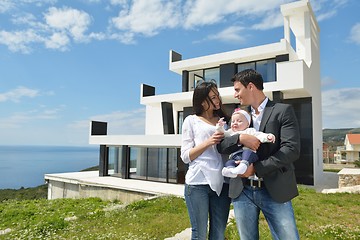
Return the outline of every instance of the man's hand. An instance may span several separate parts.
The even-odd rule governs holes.
[[[259,139],[254,136],[247,134],[240,134],[239,137],[239,143],[252,150],[255,151],[259,148],[261,141],[260,143]]]
[[[237,175],[244,178],[246,178],[255,174],[255,169],[253,165],[254,164],[250,164],[244,174],[240,175]]]

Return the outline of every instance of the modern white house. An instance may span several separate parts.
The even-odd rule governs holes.
[[[344,146],[341,146],[337,148],[336,157],[336,162],[339,163],[353,163],[360,160],[360,134],[355,134],[349,133],[345,135]]]
[[[284,37],[277,42],[259,46],[188,59],[184,59],[180,53],[170,50],[169,57],[169,70],[179,74],[179,83],[182,87],[182,92],[168,94],[156,95],[154,86],[142,84],[140,91],[140,103],[146,107],[145,135],[107,135],[107,122],[91,121],[90,126],[89,144],[100,145],[99,175],[117,177],[125,179],[141,179],[145,181],[156,181],[170,183],[183,183],[187,167],[180,158],[181,134],[182,123],[185,117],[192,113],[192,96],[195,83],[200,79],[205,80],[215,79],[219,87],[219,91],[226,108],[229,113],[235,108],[239,106],[238,100],[233,97],[234,92],[231,80],[234,74],[244,69],[251,68],[260,72],[265,80],[264,91],[267,96],[274,101],[286,103],[293,105],[301,130],[301,157],[295,164],[297,180],[299,184],[314,185],[322,179],[322,112],[321,101],[319,27],[313,11],[308,0],[304,0],[282,5],[281,10],[284,21]]]

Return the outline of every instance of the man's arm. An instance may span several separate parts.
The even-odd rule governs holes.
[[[234,135],[226,137],[218,144],[217,143],[217,148],[219,152],[219,153],[226,154],[230,154],[238,150],[244,146],[252,150],[256,151],[260,145],[260,141],[254,136],[247,134],[234,134]]]

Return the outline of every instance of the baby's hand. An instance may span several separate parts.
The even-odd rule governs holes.
[[[270,142],[275,143],[275,135],[274,135],[270,133],[270,134],[267,135],[267,140]]]
[[[216,131],[224,133],[225,131],[224,126],[226,122],[222,119],[224,118],[220,118],[217,124],[216,125]]]

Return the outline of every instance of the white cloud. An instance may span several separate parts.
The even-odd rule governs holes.
[[[329,19],[337,15],[338,11],[346,5],[350,1],[348,0],[319,0],[315,1],[311,1],[312,8],[315,13],[316,13],[317,19],[319,22],[324,20]]]
[[[38,7],[49,4],[53,4],[57,2],[57,0],[15,0],[17,1],[11,0],[0,0],[0,13],[3,13],[9,11],[18,7],[22,5],[28,4],[32,4]]]
[[[226,14],[224,7],[228,4],[225,4],[220,1],[213,1],[210,5],[208,1],[200,0],[198,1],[189,1],[185,4],[183,8],[184,16],[184,29],[190,29],[199,26],[208,25],[216,23],[222,21],[224,17],[227,13]]]
[[[349,40],[353,42],[360,45],[360,23],[356,23],[351,29]]]
[[[23,25],[36,26],[36,24],[34,25],[32,24],[36,23],[36,18],[33,14],[29,13],[22,13],[24,14],[20,14],[14,15],[15,16],[11,19],[10,19],[13,24],[18,25]]]
[[[92,22],[91,16],[87,13],[83,11],[67,7],[60,8],[50,7],[44,14],[44,22],[39,21],[33,14],[27,13],[18,13],[11,18],[10,21],[23,30],[0,31],[0,44],[5,44],[12,52],[31,53],[35,44],[44,44],[45,47],[51,49],[57,49],[61,51],[67,50],[72,40],[76,42],[87,42],[93,39],[101,40],[105,38],[103,33],[95,33],[91,32],[87,36],[87,32]],[[38,2],[36,1],[29,0],[32,2]]]
[[[122,4],[122,8],[119,13],[118,17],[111,18],[111,22],[114,28],[120,31],[120,33],[113,33],[110,37],[127,44],[134,43],[137,35],[149,37],[158,34],[161,30],[175,28],[194,29],[200,26],[217,24],[226,22],[227,18],[247,18],[260,19],[260,24],[254,24],[253,28],[262,30],[277,27],[283,23],[279,8],[280,4],[285,2],[282,0],[272,0],[262,1],[262,5],[255,1],[221,0],[211,2],[211,5],[208,0],[186,1],[182,6],[180,1],[174,1],[170,2],[158,0],[135,0],[132,5],[127,5],[120,1],[119,5]],[[208,37],[207,39],[214,39],[223,41],[227,39],[235,39],[237,42],[243,38],[238,35],[238,30],[243,28],[244,26],[233,27],[237,32],[231,34],[228,30],[232,28],[230,27],[224,30],[229,36],[221,36],[217,34]]]
[[[133,33],[128,32],[126,33],[121,34],[117,33],[114,33],[109,36],[109,39],[116,40],[121,42],[125,44],[135,44],[136,42],[134,38],[135,38],[135,34]]]
[[[70,41],[67,35],[66,34],[58,33],[53,33],[53,34],[50,38],[45,41],[45,45],[47,48],[54,49],[59,49],[64,51],[67,49],[67,45],[68,45]]]
[[[15,6],[15,3],[11,0],[1,0],[0,3],[0,13],[3,13],[9,10]]]
[[[231,26],[218,33],[213,35],[211,35],[206,39],[214,40],[218,40],[226,42],[234,42],[241,43],[245,41],[246,37],[244,33],[242,33],[243,27],[235,26]]]
[[[336,84],[337,82],[336,80],[330,77],[323,77],[321,80],[321,84],[322,88],[325,88],[330,87]]]
[[[228,21],[237,22],[237,26],[226,27],[223,31],[228,36],[222,36],[215,34],[206,38],[223,41],[230,40],[240,41],[244,38],[238,34],[240,29],[247,29],[264,30],[281,26],[283,22],[279,7],[282,4],[294,1],[292,0],[264,0],[260,1],[216,0],[211,1],[205,0],[175,0],[171,1],[155,0],[136,0],[132,1],[122,0],[112,0],[108,1],[92,0],[88,3],[99,4],[99,11],[103,11],[107,14],[111,14],[118,9],[118,16],[107,16],[109,25],[98,32],[92,32],[91,28],[96,19],[91,15],[83,10],[67,7],[59,7],[54,5],[62,2],[54,0],[20,0],[15,6],[11,0],[3,0],[0,4],[0,12],[13,8],[17,9],[17,15],[9,16],[13,20],[13,24],[26,27],[18,30],[0,32],[0,44],[6,45],[10,50],[15,52],[30,53],[36,44],[42,44],[47,48],[62,51],[68,50],[72,41],[78,43],[96,40],[116,40],[126,44],[135,44],[137,36],[146,37],[151,37],[158,34],[163,30],[170,29],[195,29],[199,27],[220,24],[226,25]],[[347,4],[348,0],[319,0],[312,3],[314,11],[319,15],[318,19],[334,17],[338,10]],[[43,13],[44,19],[37,20],[36,16],[22,11],[26,5],[32,4],[38,6],[50,7]],[[228,30],[232,28],[237,31],[232,33]],[[111,9],[106,8],[111,5]],[[248,22],[245,26],[243,22]]]
[[[60,105],[54,108],[48,108],[44,107],[38,111],[37,110],[36,116],[35,116],[32,118],[39,119],[56,119],[58,118],[60,113],[65,110],[66,106],[64,105]]]
[[[324,20],[329,19],[333,17],[337,14],[337,10],[333,9],[334,10],[325,11],[327,12],[319,13],[319,14],[317,18],[318,23],[319,22]]]
[[[133,110],[127,111],[120,111],[107,114],[92,116],[90,119],[75,121],[67,125],[59,131],[58,129],[51,130],[55,133],[59,140],[71,145],[88,145],[90,125],[90,121],[97,121],[108,122],[108,135],[143,135],[145,132],[145,108]]]
[[[34,43],[43,41],[43,38],[39,35],[33,30],[31,29],[27,29],[29,30],[21,31],[16,31],[12,32],[4,31],[0,31],[0,44],[3,44],[8,46],[9,50],[15,52],[29,53],[33,50],[28,46],[30,43]]]
[[[22,86],[17,87],[17,88],[4,93],[0,93],[0,102],[5,102],[9,101],[16,102],[20,102],[21,99],[26,97],[31,98],[35,98],[33,97],[39,96],[39,91],[34,89],[27,88]]]
[[[145,108],[133,110],[127,112],[121,111],[115,112],[108,114],[94,116],[90,118],[93,121],[97,121],[108,122],[108,135],[125,135],[132,134],[136,135],[145,133]],[[80,126],[84,127],[89,128],[89,121],[81,121],[76,123],[72,126]]]
[[[86,41],[85,33],[91,23],[91,19],[90,15],[83,11],[79,11],[79,10],[66,7],[60,8],[50,7],[48,11],[44,16],[45,20],[49,27],[50,27],[61,32],[64,31],[68,32],[74,39],[76,41]]]
[[[113,5],[122,5],[126,4],[127,0],[110,0],[110,4]]]
[[[125,8],[120,11],[118,17],[111,18],[111,22],[115,28],[121,31],[139,34],[146,36],[152,36],[158,34],[159,30],[169,28],[173,28],[179,25],[180,12],[177,6],[181,2],[177,1],[166,2],[159,0],[140,0],[138,1],[134,1],[133,5],[129,8]]]
[[[2,129],[15,128],[22,128],[26,125],[29,125],[31,121],[37,120],[53,120],[59,118],[59,115],[65,108],[64,104],[54,108],[47,108],[43,106],[42,106],[38,109],[34,109],[26,111],[13,113],[9,116],[3,117],[0,120],[0,128]]]
[[[263,19],[258,23],[253,25],[252,28],[254,29],[261,30],[265,30],[274,28],[278,27],[283,26],[284,22],[283,17],[280,13],[280,11],[276,10],[278,11],[269,11]]]
[[[327,90],[322,92],[322,106],[323,128],[351,128],[358,127],[360,124],[359,112],[360,100],[360,88],[346,88],[342,89],[337,89]]]

